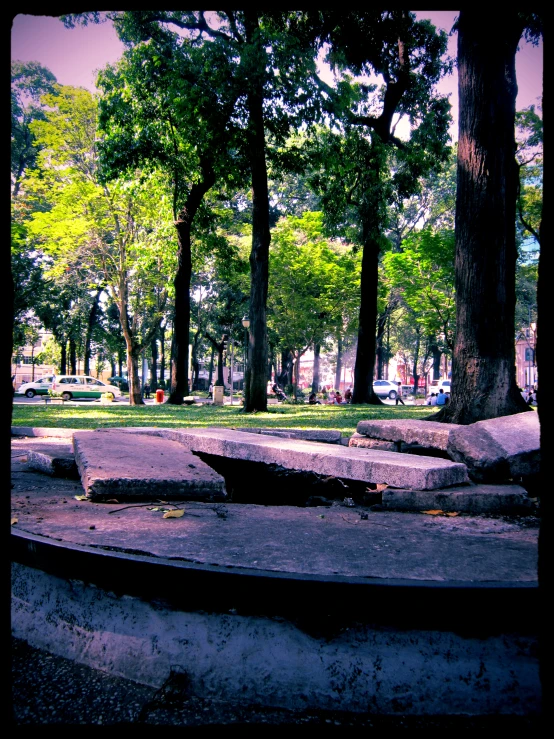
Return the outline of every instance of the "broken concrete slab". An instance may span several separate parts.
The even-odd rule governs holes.
[[[43,443],[39,448],[30,448],[27,453],[27,460],[29,468],[52,476],[70,479],[79,479],[79,472],[75,460],[72,443],[69,443],[56,445]]]
[[[237,428],[233,430],[264,435],[275,436],[283,438],[299,439],[324,443],[341,444],[342,436],[341,432],[334,430],[304,429],[282,428],[267,428],[248,427],[244,428]]]
[[[530,498],[526,490],[517,484],[471,484],[462,486],[457,486],[444,490],[423,491],[403,490],[388,488],[382,492],[382,501],[380,508],[387,510],[410,511],[440,510],[446,512],[457,512],[477,515],[482,514],[532,514],[537,512],[537,503]]]
[[[448,437],[447,452],[451,459],[466,464],[472,479],[478,482],[498,482],[512,478],[533,476],[539,473],[540,453],[540,425],[538,414],[533,410],[517,414],[481,421],[465,426],[459,426],[452,429]]]
[[[137,433],[131,436],[116,429],[99,429],[94,432],[74,432],[73,439],[75,458],[86,496],[95,502],[115,498],[119,500],[157,500],[187,500],[220,501],[226,498],[224,479],[212,469],[177,442]]]
[[[390,451],[394,452],[398,451],[398,442],[388,441],[372,438],[366,436],[355,432],[350,438],[348,444],[349,447],[355,447],[371,449],[376,449],[384,451]]]
[[[178,441],[192,452],[267,464],[279,465],[287,469],[313,472],[334,477],[371,483],[385,483],[389,486],[422,490],[442,488],[470,482],[465,465],[447,460],[368,449],[346,447],[339,445],[245,434],[241,432],[218,428],[192,429],[162,429],[148,428],[142,432]],[[262,502],[263,491],[260,492]]]
[[[458,428],[459,424],[447,424],[438,422],[413,419],[396,419],[392,420],[368,420],[360,421],[357,426],[358,434],[371,438],[395,442],[404,442],[410,444],[416,443],[424,447],[430,447],[446,451],[450,435],[454,429]]]

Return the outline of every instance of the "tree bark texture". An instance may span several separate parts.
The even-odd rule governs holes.
[[[252,184],[252,247],[249,261],[251,278],[250,297],[250,324],[248,354],[248,371],[244,411],[250,412],[267,410],[267,364],[268,348],[266,315],[269,267],[269,246],[270,242],[269,203],[265,149],[265,134],[263,112],[264,93],[263,87],[266,59],[266,54],[260,42],[257,15],[255,11],[245,11],[245,25],[247,33],[247,39],[256,57],[256,66],[251,79],[251,91],[248,96],[250,161]]]
[[[352,404],[382,404],[381,400],[376,396],[373,390],[373,379],[376,351],[377,292],[378,282],[378,265],[380,246],[376,239],[370,237],[364,240],[361,271],[359,320],[358,338],[354,374],[354,383]]]
[[[440,411],[436,420],[465,424],[528,410],[516,384],[514,331],[516,250],[515,233],[517,175],[514,132],[516,95],[515,54],[523,29],[516,12],[505,10],[502,14],[477,8],[460,12],[458,35],[459,131],[457,179],[455,284],[456,288],[456,334],[453,356],[452,394],[449,405]]]
[[[313,379],[312,380],[312,393],[319,393],[320,375],[320,359],[321,345],[317,343],[314,347]]]
[[[96,292],[93,298],[93,302],[89,314],[87,328],[85,339],[84,356],[84,374],[91,376],[91,371],[90,362],[92,354],[91,346],[93,329],[97,322],[98,318],[98,308],[100,296],[103,290],[100,287]]]
[[[185,397],[189,394],[188,377],[189,334],[190,324],[190,284],[192,267],[191,248],[191,230],[193,221],[204,196],[215,183],[215,174],[209,162],[201,159],[201,167],[203,175],[202,181],[194,184],[191,188],[185,204],[175,223],[178,240],[177,261],[178,265],[174,280],[175,296],[173,331],[174,350],[172,364],[170,393],[167,403],[181,405]]]
[[[340,386],[342,369],[342,365],[343,343],[342,338],[339,334],[337,341],[337,359],[335,375],[335,388],[337,391],[340,390]]]

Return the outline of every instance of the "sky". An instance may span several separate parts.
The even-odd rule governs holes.
[[[19,14],[14,17],[11,32],[11,60],[37,61],[52,71],[60,84],[95,90],[96,71],[109,63],[114,63],[121,55],[124,48],[111,25],[107,23],[99,25],[92,24],[83,28],[66,29],[60,19],[42,15]],[[516,105],[518,110],[533,104],[539,104],[542,95],[543,53],[542,43],[538,48],[522,41],[516,57],[516,67],[519,91]],[[459,11],[416,11],[417,18],[430,18],[436,27],[449,32]],[[455,72],[439,84],[439,92],[450,94],[454,121],[457,117],[457,76]],[[449,38],[449,55],[456,57],[456,34]],[[453,138],[457,139],[456,123],[451,130]]]

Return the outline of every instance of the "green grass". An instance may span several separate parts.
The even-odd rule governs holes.
[[[186,406],[155,405],[133,406],[115,404],[107,405],[60,406],[22,404],[13,406],[12,426],[27,426],[32,427],[86,429],[118,427],[144,427],[151,426],[165,428],[189,427],[194,428],[212,426],[232,428],[245,427],[320,429],[338,430],[345,436],[349,436],[356,431],[359,420],[413,418],[423,419],[431,414],[431,408],[424,406],[330,406],[286,405],[269,408],[267,412],[245,414],[239,407],[206,405]]]

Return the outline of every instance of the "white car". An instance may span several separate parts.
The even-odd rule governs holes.
[[[122,396],[122,392],[117,386],[108,384],[98,379],[91,376],[81,375],[56,375],[53,379],[52,386],[52,390],[59,393],[64,400],[70,400],[74,398],[100,398],[103,393],[110,393],[114,396],[114,400]]]
[[[25,395],[28,398],[32,398],[36,395],[46,395],[51,387],[54,375],[47,375],[35,381],[26,383],[22,383],[17,391],[17,394]]]
[[[375,393],[378,397],[385,397],[394,400],[396,399],[399,392],[398,383],[387,380],[374,380],[373,383],[373,389]]]

